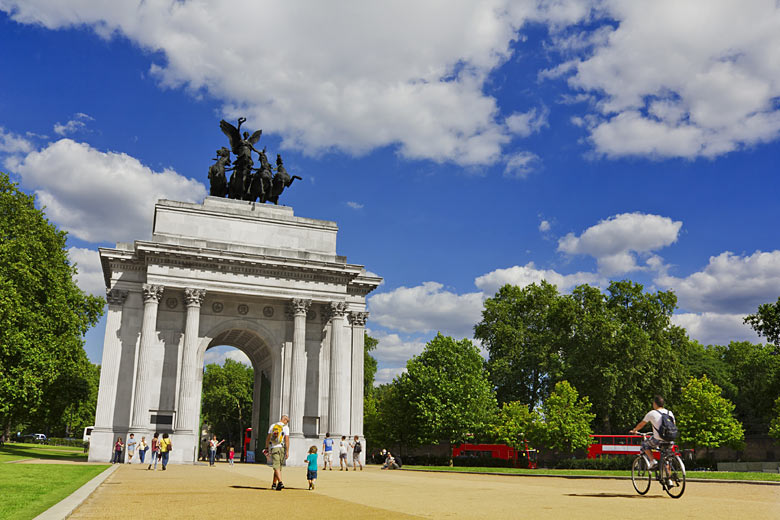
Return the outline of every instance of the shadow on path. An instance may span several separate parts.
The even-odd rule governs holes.
[[[612,493],[602,493],[582,494],[578,494],[574,493],[572,494],[568,494],[565,496],[578,497],[585,497],[608,498],[618,498],[641,499],[653,499],[664,498],[663,496],[655,495],[622,494]]]

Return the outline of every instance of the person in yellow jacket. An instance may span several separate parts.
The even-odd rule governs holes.
[[[164,433],[160,442],[160,454],[162,461],[162,470],[165,471],[169,459],[169,455],[172,449],[172,443],[167,433]]]

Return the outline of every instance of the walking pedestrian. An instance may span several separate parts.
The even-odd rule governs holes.
[[[167,433],[164,433],[160,442],[160,452],[162,459],[162,470],[165,471],[168,463],[170,453],[172,449],[172,443],[169,438]]]
[[[324,460],[323,470],[328,469],[332,471],[332,457],[334,440],[330,438],[330,434],[331,433],[327,432],[323,441],[323,462]]]
[[[307,479],[309,486],[309,490],[314,490],[317,477],[317,471],[318,467],[317,458],[317,447],[313,445],[309,448],[308,454],[304,462],[308,464],[307,469]]]
[[[145,461],[146,452],[149,450],[149,447],[145,440],[145,436],[142,436],[140,443],[139,441],[138,450],[140,459],[140,463],[143,464]]]
[[[156,470],[157,464],[160,458],[160,450],[159,433],[155,432],[151,444],[151,449],[152,451],[150,463],[147,470]]]
[[[131,464],[132,459],[134,458],[137,442],[134,437],[134,433],[130,433],[126,444],[127,448],[127,464]]]
[[[346,470],[348,471],[347,455],[348,453],[348,444],[346,440],[346,436],[343,435],[339,444],[339,453],[340,471]]]
[[[209,442],[209,466],[213,467],[215,464],[216,455],[218,447],[226,440],[217,441],[217,436],[213,435],[212,439]]]
[[[359,466],[361,471],[364,469],[360,460],[362,451],[362,446],[359,439],[359,436],[355,435],[352,443],[349,444],[352,449],[353,461],[353,471]]]
[[[235,451],[233,446],[231,445],[229,449],[228,456],[228,460],[231,467],[233,466],[234,462],[234,457]]]
[[[122,452],[124,445],[121,437],[118,437],[115,443],[114,448],[114,456],[112,460],[112,464],[117,463],[122,463]]]
[[[275,489],[281,491],[284,487],[282,480],[282,465],[289,455],[289,417],[283,414],[280,421],[270,426],[266,440],[264,453],[267,455],[270,451],[274,473],[272,486],[271,489]]]

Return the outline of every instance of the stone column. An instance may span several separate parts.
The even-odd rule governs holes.
[[[349,320],[352,326],[352,346],[351,397],[351,430],[349,434],[363,436],[363,412],[364,376],[364,338],[365,324],[368,317],[368,312],[351,312],[349,315]]]
[[[153,366],[151,355],[156,339],[156,327],[158,304],[163,295],[164,287],[160,285],[143,284],[143,290],[144,308],[142,325],[140,346],[137,366],[133,407],[132,428],[146,430],[150,429],[149,418],[149,388]]]
[[[116,289],[106,290],[106,297],[108,305],[101,369],[99,391],[95,424],[96,428],[113,428],[113,419],[121,355],[121,341],[119,335],[122,317],[123,305],[128,295],[128,291]]]
[[[311,300],[297,298],[290,301],[289,306],[290,313],[293,317],[294,325],[291,364],[290,399],[289,415],[290,421],[290,435],[302,435],[306,388],[306,318],[308,310],[311,304]]]
[[[329,377],[330,382],[328,399],[329,419],[329,431],[333,437],[349,434],[349,398],[350,377],[349,372],[350,359],[349,354],[349,346],[344,340],[344,321],[346,310],[346,302],[331,302],[330,306],[331,346],[331,355]]]
[[[195,432],[197,427],[198,412],[197,408],[199,388],[198,381],[198,346],[200,309],[205,297],[206,292],[204,289],[186,288],[185,292],[186,314],[184,348],[182,359],[179,392],[178,407],[176,417],[176,430]]]

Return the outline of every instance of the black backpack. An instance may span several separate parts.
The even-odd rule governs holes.
[[[678,434],[678,429],[672,416],[667,413],[661,413],[661,423],[658,429],[658,433],[661,438],[666,441],[673,441],[677,438]]]
[[[362,451],[362,447],[360,442],[358,441],[356,441],[353,450],[354,453],[361,453]]]

